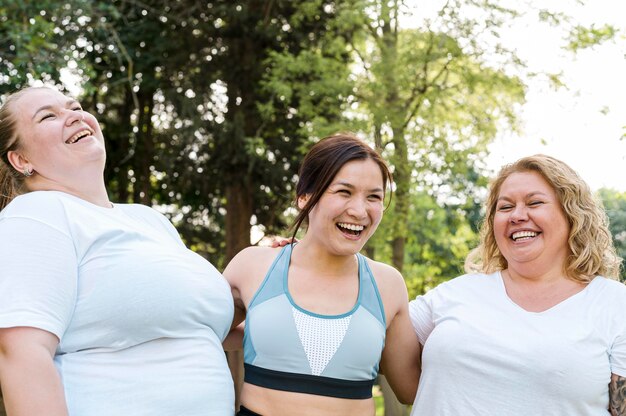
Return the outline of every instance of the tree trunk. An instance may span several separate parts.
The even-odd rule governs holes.
[[[406,242],[409,204],[409,193],[411,174],[404,128],[404,118],[401,113],[391,111],[385,116],[392,130],[392,140],[394,148],[392,160],[394,169],[395,197],[392,226],[392,264],[401,273],[403,269]],[[385,101],[388,109],[396,108],[400,100],[400,88],[393,69],[398,65],[398,24],[397,19],[400,1],[382,2],[381,16],[384,23],[382,29],[382,41],[383,47],[381,53],[382,59],[386,68],[391,69],[385,77],[386,91]],[[380,383],[384,399],[385,416],[403,416],[407,411],[407,407],[400,403],[383,376]]]
[[[410,200],[411,168],[408,157],[408,149],[404,129],[399,127],[392,127],[393,135],[394,153],[393,157],[395,190],[395,204],[393,212],[393,221],[392,260],[393,266],[401,272],[403,269],[405,245],[407,234],[407,227],[409,215]],[[398,97],[394,93],[393,97]]]
[[[145,91],[138,95],[140,105],[138,121],[138,128],[135,159],[135,182],[133,187],[134,191],[134,201],[146,205],[151,205],[151,172],[150,167],[154,160],[154,143],[152,123],[152,116],[154,104],[154,93],[151,91]]]
[[[253,192],[250,184],[252,172],[251,165],[255,157],[242,157],[241,151],[246,148],[246,140],[257,136],[261,121],[257,106],[257,86],[264,73],[260,68],[259,63],[264,61],[267,56],[265,41],[262,36],[243,36],[237,35],[223,39],[229,51],[229,55],[237,65],[225,73],[223,79],[227,86],[228,106],[226,117],[228,128],[226,137],[229,142],[225,146],[226,151],[236,162],[227,173],[228,184],[225,191],[227,212],[225,232],[226,236],[226,246],[225,265],[241,250],[250,245],[250,221],[253,211]],[[248,13],[236,13],[231,24],[235,27],[242,24],[260,24],[256,19],[248,16],[265,16],[268,20],[271,13],[272,3],[265,0],[253,0],[246,3]],[[235,409],[239,409],[241,388],[243,384],[243,351],[227,352],[227,357],[235,385]]]
[[[245,184],[231,183],[226,190],[226,196],[227,200],[226,205],[227,210],[225,223],[226,227],[226,249],[225,264],[244,248],[250,246],[250,219],[252,215],[252,200],[250,188]],[[243,385],[243,350],[227,351],[227,357],[228,363],[235,386],[235,409],[239,408],[241,389]]]

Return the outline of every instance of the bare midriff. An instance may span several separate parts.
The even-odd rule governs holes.
[[[373,399],[347,399],[275,390],[244,383],[241,395],[241,404],[251,410],[264,416],[334,416],[338,415],[347,416],[375,416],[375,405]]]

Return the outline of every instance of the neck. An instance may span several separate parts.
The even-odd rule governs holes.
[[[326,247],[320,245],[306,238],[306,235],[294,248],[292,255],[292,264],[298,267],[305,268],[312,271],[319,270],[319,273],[323,275],[335,274],[343,275],[353,269],[356,263],[354,254],[346,255],[335,255],[329,252]]]
[[[509,264],[509,268],[502,272],[511,280],[520,284],[535,285],[549,285],[564,280],[569,280],[562,269],[554,269],[538,272],[536,268],[528,268],[512,267]]]
[[[564,273],[554,273],[550,275],[544,275],[539,278],[535,276],[531,277],[527,277],[519,274],[512,269],[502,270],[503,282],[506,293],[511,300],[519,306],[529,312],[542,312],[547,310],[579,292],[585,288],[586,284],[567,278]]]
[[[39,176],[33,176],[30,183],[27,184],[28,189],[32,191],[60,191],[77,197],[91,203],[102,207],[109,208],[113,206],[108,197],[103,177],[99,178],[98,180],[94,179],[93,182],[85,181],[68,185],[61,184],[53,181],[48,180]]]

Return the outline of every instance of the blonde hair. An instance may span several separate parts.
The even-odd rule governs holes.
[[[26,87],[7,96],[3,104],[0,108],[0,210],[4,208],[12,199],[18,195],[26,192],[26,188],[24,182],[25,177],[22,172],[17,171],[11,164],[8,159],[8,152],[20,149],[20,140],[16,126],[16,121],[14,115],[11,111],[13,105],[21,96],[30,91],[41,89],[47,89],[47,87]]]
[[[617,255],[608,226],[608,219],[601,202],[591,191],[589,187],[571,167],[559,160],[549,156],[539,154],[523,158],[502,168],[491,185],[486,204],[486,213],[480,229],[480,244],[466,257],[465,268],[466,272],[474,272],[491,273],[508,268],[508,264],[497,245],[494,234],[493,227],[496,205],[502,184],[511,174],[522,172],[536,172],[544,178],[555,192],[570,227],[568,242],[570,254],[567,258],[564,267],[564,273],[572,280],[589,283],[597,274],[608,278],[617,279],[622,261]]]

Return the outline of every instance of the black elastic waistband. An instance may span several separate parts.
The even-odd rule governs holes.
[[[248,383],[262,387],[278,390],[302,393],[349,399],[367,399],[372,397],[372,389],[375,379],[369,380],[360,380],[356,381],[304,374],[291,373],[267,369],[248,364],[244,364],[244,381]]]
[[[257,413],[246,408],[245,406],[241,405],[239,410],[236,416],[262,416],[261,414]]]

